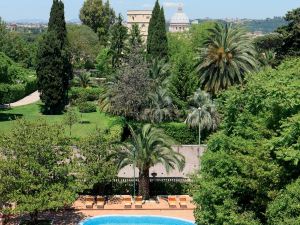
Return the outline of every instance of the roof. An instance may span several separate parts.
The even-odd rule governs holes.
[[[139,14],[143,14],[152,15],[152,10],[128,10],[127,13],[128,15]]]
[[[170,21],[170,24],[190,24],[190,21],[187,15],[183,12],[183,8],[180,6],[179,8],[178,6],[178,11],[173,15]]]

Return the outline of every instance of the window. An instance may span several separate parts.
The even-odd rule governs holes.
[[[132,16],[132,20],[136,19],[134,18],[136,17]]]

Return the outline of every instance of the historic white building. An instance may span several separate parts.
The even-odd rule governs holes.
[[[172,17],[170,21],[169,30],[171,32],[181,32],[188,31],[190,26],[190,21],[188,17],[183,11],[183,7],[181,6],[179,6],[177,11]]]
[[[127,13],[127,26],[130,30],[132,28],[133,24],[138,24],[138,25],[140,29],[141,35],[145,41],[146,40],[147,40],[148,35],[148,31],[150,20],[152,15],[152,11],[150,10],[129,10]]]

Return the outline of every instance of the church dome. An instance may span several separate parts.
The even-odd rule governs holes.
[[[180,5],[180,7],[178,7],[178,11],[173,15],[170,21],[170,24],[189,24],[190,22],[189,18],[187,16],[183,11],[183,9]]]

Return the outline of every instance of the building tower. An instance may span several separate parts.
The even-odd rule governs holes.
[[[169,30],[171,32],[184,32],[189,30],[190,25],[190,21],[186,14],[183,11],[183,5],[179,5],[178,8],[177,12],[173,15],[170,21]]]

